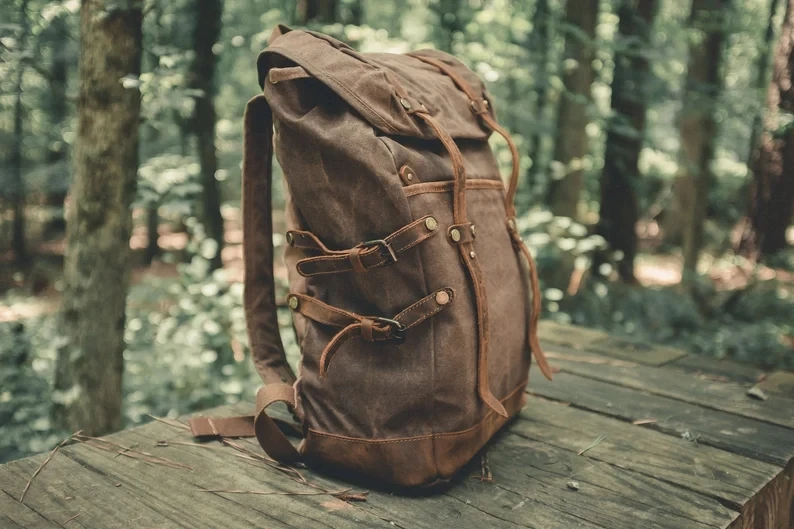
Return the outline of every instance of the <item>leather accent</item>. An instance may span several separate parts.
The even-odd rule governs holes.
[[[503,417],[507,417],[507,412],[491,391],[488,370],[488,352],[489,340],[488,303],[486,298],[485,281],[478,262],[474,259],[475,254],[471,240],[458,245],[461,257],[469,274],[474,291],[477,314],[478,344],[478,357],[477,387],[480,398],[494,411]],[[452,162],[454,175],[453,200],[453,218],[456,225],[468,224],[466,206],[466,190],[465,183],[466,179],[464,162],[460,151],[452,138],[442,125],[429,115],[425,113],[417,113],[435,132],[449,154]]]
[[[271,109],[264,96],[255,96],[247,105],[244,120],[244,146],[242,196],[243,256],[245,273],[244,306],[250,345],[255,366],[264,384],[283,382],[292,384],[296,378],[286,359],[277,319],[273,270],[272,209],[272,188],[273,126]]]
[[[188,422],[193,437],[204,440],[212,438],[225,437],[233,438],[238,437],[254,437],[254,415],[250,416],[222,417],[209,417],[201,416],[190,418]]]
[[[454,290],[450,288],[442,288],[428,295],[408,307],[391,319],[371,316],[363,316],[339,309],[309,296],[300,294],[289,294],[299,300],[296,311],[312,320],[332,326],[343,327],[331,340],[322,351],[319,362],[319,371],[321,379],[326,376],[331,362],[341,346],[356,337],[361,337],[370,342],[394,340],[402,341],[404,337],[403,333],[448,307],[454,298]],[[447,295],[440,296],[441,292]]]
[[[419,184],[415,184],[409,187],[404,187],[404,192],[406,197],[414,196],[426,193],[442,193],[451,192],[454,188],[454,182],[450,181],[442,182],[426,182]],[[466,184],[466,190],[488,190],[493,189],[504,190],[504,185],[501,180],[479,179],[467,179]]]
[[[417,184],[421,183],[415,171],[411,167],[404,165],[399,169],[398,173],[404,185],[408,186]]]
[[[489,128],[504,138],[507,143],[511,153],[512,163],[511,174],[505,200],[508,217],[514,217],[516,213],[514,203],[518,183],[520,164],[520,155],[515,144],[507,130],[500,126],[489,112],[489,102],[481,94],[477,94],[467,81],[448,65],[434,58],[416,54],[409,55],[434,66],[447,75],[455,84],[469,99],[472,110],[485,124]]]
[[[448,480],[478,452],[509,418],[519,413],[526,401],[525,389],[528,382],[524,381],[499,402],[506,412],[504,417],[490,410],[478,423],[466,430],[409,437],[382,439],[367,439],[353,438],[309,429],[301,446],[301,453],[308,462],[315,461],[339,470],[347,476],[350,471],[360,476],[409,487],[433,485]]]
[[[269,72],[268,81],[275,85],[279,82],[310,78],[311,76],[305,69],[299,66],[294,67],[280,68],[272,68]]]
[[[255,434],[260,445],[271,458],[283,463],[290,463],[300,459],[300,454],[278,427],[276,423],[266,412],[267,407],[276,402],[284,402],[293,412],[296,406],[295,391],[293,386],[286,384],[270,384],[262,387],[258,390],[256,400],[256,414],[254,420],[254,426]]]
[[[447,237],[450,243],[457,245],[469,243],[472,243],[475,237],[475,231],[471,230],[474,225],[470,222],[451,225],[447,230]],[[453,230],[457,230],[457,236],[453,235]]]
[[[296,407],[295,390],[292,385],[281,383],[275,383],[263,386],[258,390],[256,400],[256,413],[252,416],[243,416],[219,418],[215,418],[200,416],[189,419],[189,424],[193,437],[201,439],[235,437],[256,437],[260,445],[270,457],[277,461],[285,463],[296,461],[300,459],[299,453],[283,433],[275,420],[267,415],[266,409],[275,402],[283,402],[294,412]]]
[[[400,254],[410,249],[431,237],[437,232],[439,228],[429,229],[425,222],[431,215],[426,215],[416,220],[387,236],[381,241],[369,241],[347,250],[331,250],[314,235],[305,231],[291,231],[287,233],[292,237],[293,246],[304,249],[322,252],[323,255],[301,259],[296,264],[298,272],[305,277],[309,277],[325,274],[333,274],[354,271],[358,273],[364,273],[371,269],[392,264],[398,259]]]

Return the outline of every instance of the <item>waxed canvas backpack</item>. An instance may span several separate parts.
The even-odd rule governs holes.
[[[523,406],[532,354],[546,377],[552,375],[538,342],[536,328],[541,303],[532,257],[518,234],[513,203],[518,177],[518,151],[506,131],[497,124],[491,100],[481,80],[453,56],[430,49],[403,55],[379,53],[361,54],[330,36],[278,26],[257,62],[261,94],[249,101],[244,121],[243,206],[246,317],[253,360],[265,384],[258,393],[255,416],[193,419],[190,426],[197,437],[255,435],[267,454],[282,462],[320,462],[343,471],[402,486],[424,486],[448,480]],[[290,290],[287,298],[302,356],[297,379],[286,361],[276,316],[271,208],[271,164],[274,151],[283,170],[286,196],[286,258]],[[296,449],[264,410],[273,402],[286,402],[300,423],[303,439]],[[506,187],[488,141],[493,132],[505,137],[512,154],[512,172]]]

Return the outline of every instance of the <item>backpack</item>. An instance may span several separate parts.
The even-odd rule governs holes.
[[[318,463],[346,473],[400,486],[426,486],[450,480],[524,404],[531,354],[547,379],[552,375],[537,338],[540,298],[534,260],[519,236],[513,203],[518,180],[519,154],[507,131],[497,124],[491,99],[480,79],[453,56],[430,49],[406,54],[360,53],[328,35],[278,26],[256,62],[262,94],[248,101],[244,121],[243,201],[244,304],[252,358],[265,385],[258,391],[254,416],[219,418],[197,417],[189,422],[196,438],[255,436],[269,456],[283,463]],[[287,224],[285,257],[291,287],[287,299],[302,356],[297,379],[287,363],[277,321],[273,268],[271,165],[274,150],[284,174]],[[265,410],[276,401],[286,403],[300,424],[303,438],[297,450]],[[509,185],[505,188],[489,139],[493,131],[506,140],[513,158]]]

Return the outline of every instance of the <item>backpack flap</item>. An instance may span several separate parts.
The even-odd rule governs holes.
[[[423,109],[433,116],[453,138],[485,140],[491,135],[491,129],[483,125],[481,120],[472,119],[472,113],[478,110],[456,86],[450,78],[433,66],[409,55],[381,54],[369,54],[365,57],[343,43],[329,36],[279,27],[270,45],[259,56],[257,65],[260,85],[263,89],[271,69],[300,66],[310,75],[331,89],[374,127],[385,134],[437,140],[435,133],[411,113]],[[433,58],[443,62],[479,91],[488,113],[493,114],[490,98],[479,78],[455,58],[445,53],[434,50],[422,50],[412,54]],[[279,80],[278,72],[274,72],[273,82]]]

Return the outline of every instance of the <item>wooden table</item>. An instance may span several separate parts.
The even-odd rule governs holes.
[[[336,528],[340,527],[465,528],[531,527],[540,529],[741,528],[794,529],[794,374],[779,372],[765,377],[752,368],[685,355],[679,351],[621,340],[593,330],[545,323],[541,334],[559,372],[553,384],[544,381],[533,369],[530,400],[522,415],[499,435],[488,451],[493,483],[480,482],[480,462],[473,462],[452,487],[435,495],[414,497],[371,491],[366,502],[348,503],[296,481],[258,458],[259,446],[247,440],[236,441],[243,451],[216,443],[196,446],[184,428],[157,421],[104,438],[105,442],[84,442],[60,448],[32,481],[28,481],[48,454],[16,461],[0,467],[0,527],[137,528]],[[352,486],[308,470],[300,472],[314,486],[334,493]],[[248,412],[251,406],[242,404],[210,412],[222,414]],[[753,386],[760,390],[756,399],[746,393]],[[18,501],[27,483],[31,482],[23,502]],[[288,493],[264,496],[250,491]],[[206,490],[242,491],[246,493],[210,492]]]

